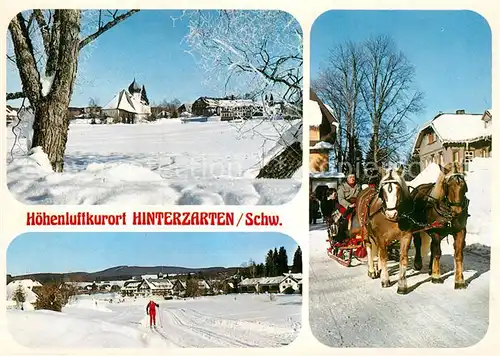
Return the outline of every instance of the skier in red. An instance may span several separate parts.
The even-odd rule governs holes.
[[[156,328],[156,308],[160,306],[152,300],[150,300],[146,308],[146,312],[150,317],[150,327],[152,327],[154,325]]]

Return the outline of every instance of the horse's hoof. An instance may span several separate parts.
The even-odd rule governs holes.
[[[415,261],[414,264],[414,269],[417,271],[421,271],[423,266],[422,267],[422,263],[421,261],[419,262]]]
[[[455,289],[466,289],[467,287],[466,283],[464,282],[455,282],[454,290]]]
[[[377,279],[378,277],[378,276],[377,272],[370,272],[369,270],[368,275],[371,279]]]
[[[406,287],[398,287],[397,292],[399,294],[404,295],[408,293],[408,288]]]
[[[434,276],[431,280],[432,283],[435,284],[442,284],[445,282],[441,279],[443,278],[434,278]]]
[[[390,287],[390,282],[388,281],[383,281],[381,282],[382,288],[386,288]]]

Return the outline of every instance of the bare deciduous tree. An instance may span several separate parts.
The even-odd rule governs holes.
[[[34,113],[33,134],[32,147],[40,146],[47,155],[54,171],[62,172],[69,123],[66,117],[77,73],[79,53],[82,49],[101,35],[139,10],[133,10],[122,12],[118,10],[101,10],[88,13],[73,9],[61,10],[42,10],[37,9],[18,13],[8,26],[11,37],[14,55],[8,55],[9,60],[15,63],[21,81],[22,91],[15,93],[7,93],[7,100],[22,98],[28,99]],[[82,17],[87,21],[82,23]]]
[[[317,93],[324,98],[326,102],[333,109],[333,114],[339,122],[338,142],[337,151],[337,162],[339,166],[344,162],[349,162],[354,167],[356,154],[355,140],[363,131],[366,126],[366,120],[362,113],[362,100],[361,91],[364,67],[364,59],[362,49],[352,42],[347,42],[331,50],[327,59],[327,63],[326,68],[321,71],[318,77],[313,83],[313,87]]]
[[[320,97],[331,106],[334,115],[339,121],[339,128],[337,152],[337,163],[348,162],[354,167],[356,158],[356,140],[365,147],[366,163],[378,165],[382,163],[400,159],[399,151],[415,132],[407,127],[412,114],[418,113],[422,108],[423,93],[415,88],[415,69],[403,54],[398,51],[393,40],[386,36],[378,36],[362,43],[347,42],[332,49],[327,60],[327,65],[313,82],[313,87]]]
[[[370,118],[372,125],[372,132],[374,145],[373,150],[374,163],[378,164],[380,160],[379,153],[381,138],[385,140],[386,148],[392,149],[399,148],[398,144],[405,142],[404,137],[408,138],[405,125],[410,115],[419,112],[422,108],[423,93],[414,88],[415,80],[415,69],[402,52],[398,51],[394,42],[389,36],[378,36],[367,41],[364,45],[366,61],[364,75],[363,86],[361,91],[364,101],[365,108]]]
[[[205,73],[207,83],[223,89],[225,96],[228,92],[237,93],[249,93],[263,103],[264,111],[266,111],[266,96],[273,94],[274,102],[282,102],[286,115],[302,118],[302,84],[303,74],[302,33],[300,25],[290,14],[280,11],[258,10],[220,10],[218,11],[187,11],[182,14],[189,20],[189,33],[186,38],[190,53],[195,57],[199,66]],[[260,170],[256,178],[290,178],[302,164],[302,149],[301,145],[302,125],[296,127],[295,137],[287,142],[282,150],[277,152]],[[280,129],[280,141],[284,130]],[[267,114],[272,115],[272,109]]]

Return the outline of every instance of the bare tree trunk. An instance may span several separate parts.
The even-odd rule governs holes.
[[[260,171],[257,178],[265,178],[284,179],[291,178],[296,171],[302,166],[302,157],[303,153],[301,145],[301,142],[296,142],[286,147],[279,155],[278,155],[269,161]]]
[[[64,164],[64,156],[67,139],[69,122],[67,118],[67,109],[69,105],[72,93],[73,85],[76,77],[78,60],[80,24],[80,10],[67,10],[59,12],[60,20],[58,31],[58,48],[53,49],[58,55],[57,65],[52,65],[47,69],[52,71],[55,67],[54,79],[49,93],[38,102],[35,106],[35,112],[33,144],[34,147],[41,146],[45,153],[46,152],[55,172],[62,172]]]
[[[375,122],[373,126],[373,160],[377,167],[379,166],[379,159],[378,155],[379,141],[379,124]]]

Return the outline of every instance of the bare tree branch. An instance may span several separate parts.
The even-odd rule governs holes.
[[[6,95],[6,99],[7,101],[12,100],[21,99],[19,98],[24,98],[26,97],[24,93],[22,92],[17,92],[13,93],[7,93]]]
[[[41,10],[39,9],[34,9],[33,12],[34,17],[36,20],[38,24],[42,37],[45,50],[47,54],[48,55],[50,47],[50,39],[49,28],[46,22],[43,14]]]
[[[137,12],[141,10],[137,9],[134,9],[136,10],[131,10],[119,16],[115,17],[116,13],[112,14],[114,20],[107,23],[103,26],[98,28],[98,30],[81,41],[79,47],[80,50],[85,46],[97,38],[102,34],[110,29],[119,23],[132,15]]]
[[[23,15],[20,12],[9,24],[9,28],[14,46],[15,54],[21,80],[23,91],[30,102],[33,106],[40,99],[42,87],[40,81],[40,76],[37,69],[33,51],[33,46],[30,38],[28,32]]]

